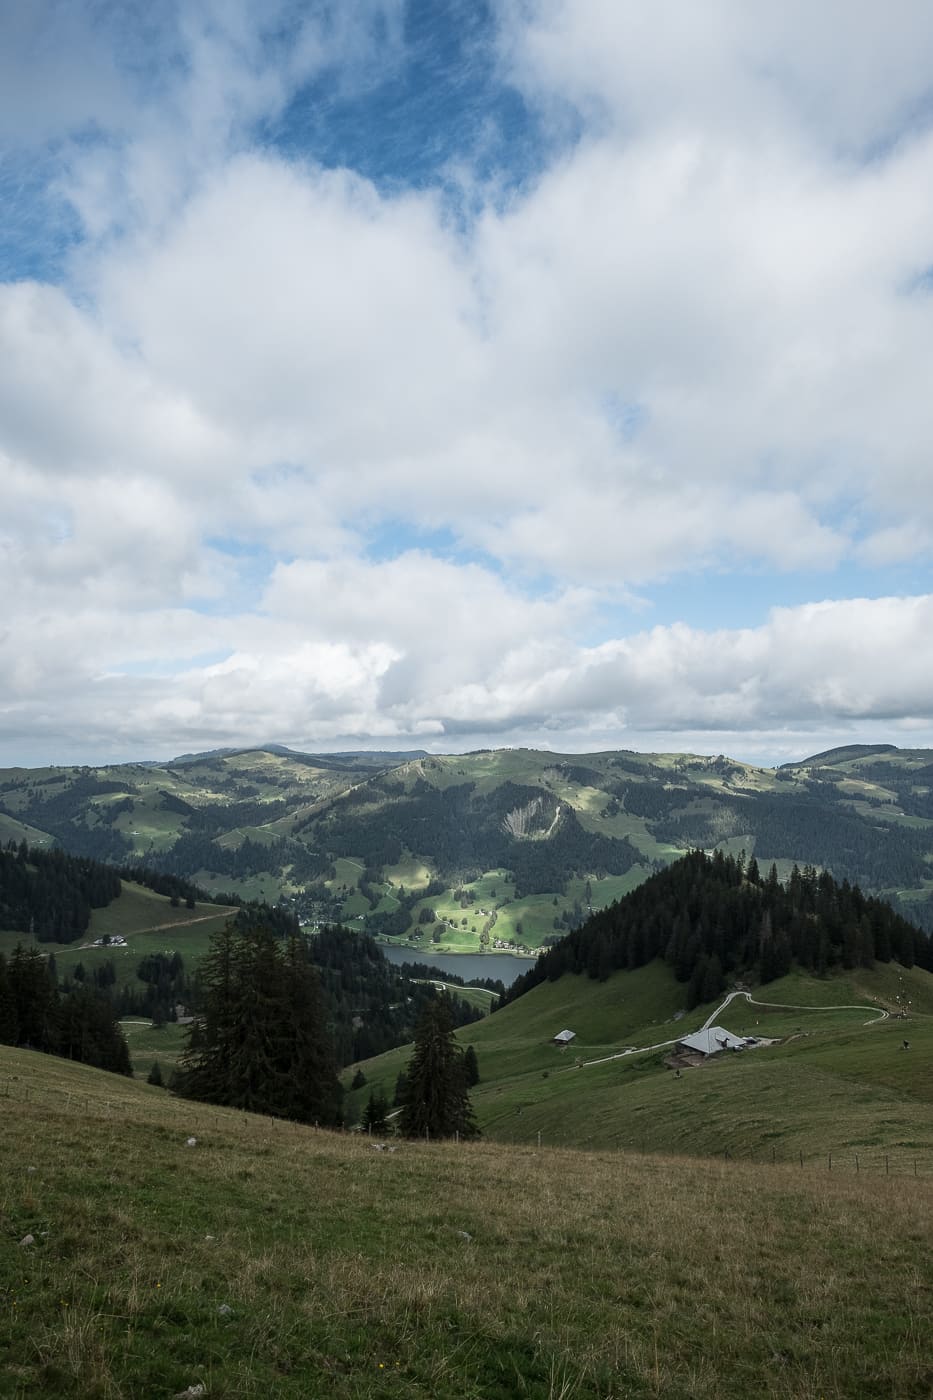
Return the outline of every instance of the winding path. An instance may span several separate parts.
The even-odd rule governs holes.
[[[741,997],[746,999],[750,1005],[758,1006],[768,1009],[785,1009],[805,1012],[824,1010],[867,1010],[874,1013],[869,1020],[863,1023],[867,1026],[887,1019],[889,1015],[888,1011],[879,1007],[862,1004],[856,1005],[806,1006],[756,1001],[748,991],[733,991],[726,996],[724,1000],[710,1015],[700,1029],[705,1030],[714,1025],[721,1014],[735,999]],[[605,1063],[632,1055],[645,1053],[677,1044],[684,1037],[678,1037],[651,1045],[632,1047],[595,1059],[583,1061],[567,1068],[582,1068]]]

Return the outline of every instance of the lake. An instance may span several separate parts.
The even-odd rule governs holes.
[[[507,988],[520,976],[534,965],[535,959],[515,956],[511,954],[435,954],[429,951],[404,947],[393,944],[379,943],[379,947],[387,960],[397,965],[407,962],[420,962],[429,964],[440,971],[457,975],[465,981],[475,978],[500,979]]]

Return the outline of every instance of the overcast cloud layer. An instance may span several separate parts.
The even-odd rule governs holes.
[[[0,3],[0,589],[0,764],[99,761],[274,739],[302,748],[541,746],[693,749],[775,761],[853,739],[933,744],[933,392],[933,9],[917,0],[754,7],[735,0],[502,0],[493,6],[221,0],[119,8],[88,0]]]

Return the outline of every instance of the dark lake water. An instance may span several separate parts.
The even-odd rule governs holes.
[[[452,973],[467,981],[473,978],[500,979],[506,987],[511,985],[518,976],[532,967],[535,959],[518,957],[510,954],[434,954],[429,951],[402,947],[380,943],[380,949],[388,960],[396,965],[405,962],[419,962],[428,963],[443,972]]]

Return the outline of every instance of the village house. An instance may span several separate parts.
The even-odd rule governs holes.
[[[741,1051],[745,1049],[748,1043],[745,1038],[735,1036],[719,1026],[712,1026],[683,1037],[678,1043],[677,1048],[708,1056],[718,1053],[723,1050]]]

